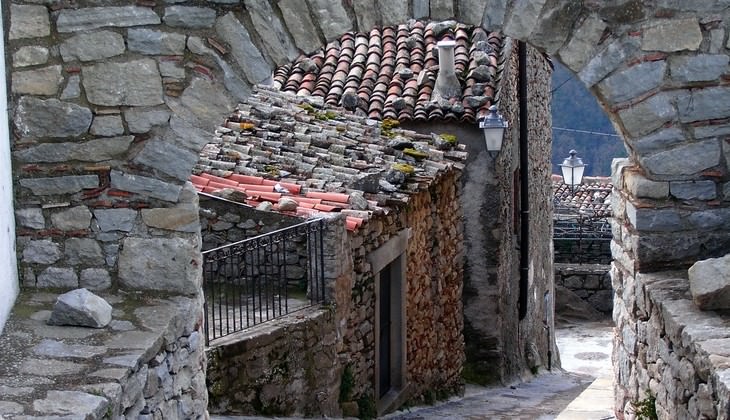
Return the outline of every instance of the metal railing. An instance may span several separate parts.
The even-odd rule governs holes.
[[[316,219],[203,252],[204,265],[203,269],[206,346],[215,340],[245,329],[324,302],[325,297],[323,246],[324,220]]]

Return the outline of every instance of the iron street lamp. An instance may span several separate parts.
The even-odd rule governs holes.
[[[584,164],[581,158],[576,156],[576,150],[570,150],[569,157],[564,159],[563,163],[559,165],[561,169],[564,183],[570,186],[571,190],[571,196],[574,192],[575,186],[581,184],[585,168],[588,164]]]
[[[489,113],[484,118],[479,121],[479,128],[483,130],[487,151],[493,159],[497,156],[502,147],[505,129],[508,128],[508,122],[504,119],[502,115],[498,113],[496,105],[492,105],[489,109]]]

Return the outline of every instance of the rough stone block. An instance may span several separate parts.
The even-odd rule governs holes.
[[[157,139],[153,139],[145,143],[144,147],[137,155],[134,159],[134,163],[144,165],[173,177],[181,181],[187,180],[193,168],[198,160],[198,154],[188,149],[184,149],[174,144]],[[174,155],[174,159],[169,158]]]
[[[612,184],[616,187],[620,188],[623,184],[623,180],[625,168],[630,166],[631,164],[628,158],[613,158],[611,165],[611,170]]]
[[[649,174],[664,176],[691,175],[716,166],[720,163],[720,145],[717,139],[710,139],[686,144],[638,158],[642,166]]]
[[[98,268],[89,268],[81,271],[79,282],[79,286],[91,290],[105,290],[111,287],[112,283],[110,274],[107,270]]]
[[[309,2],[313,14],[317,19],[321,30],[326,40],[331,41],[337,38],[343,34],[354,29],[346,10],[341,2],[334,2],[327,0],[313,0]]]
[[[595,85],[625,62],[628,57],[634,56],[639,49],[639,41],[634,37],[624,37],[613,42],[592,58],[578,74],[579,79],[588,87]]]
[[[133,135],[113,138],[92,140],[87,142],[53,143],[45,143],[14,152],[15,158],[22,162],[35,163],[41,163],[54,162],[59,163],[71,160],[75,160],[87,162],[98,162],[110,160],[119,157],[127,151],[133,139]]]
[[[511,13],[507,18],[505,24],[505,32],[509,33],[512,37],[520,39],[527,39],[532,32],[537,26],[539,17],[547,0],[516,0],[511,8]]]
[[[624,176],[624,185],[627,191],[633,196],[637,198],[642,198],[661,199],[668,198],[669,194],[669,182],[660,182],[648,180],[642,175],[636,171],[625,171]]]
[[[104,261],[104,257],[100,245],[96,240],[87,238],[71,238],[66,240],[64,245],[66,260],[68,264],[76,265],[80,264],[85,265],[103,265]]]
[[[72,230],[89,229],[92,214],[86,206],[77,206],[51,214],[51,220],[54,227],[63,230]]]
[[[504,24],[506,18],[507,6],[508,0],[493,0],[488,2],[487,3],[486,8],[483,14],[482,27],[489,31],[497,30],[501,30]],[[414,10],[415,8],[415,2],[414,4]]]
[[[29,264],[52,264],[58,261],[61,257],[61,253],[59,245],[49,240],[30,240],[25,246],[22,253],[22,262]]]
[[[649,133],[657,129],[666,123],[675,119],[677,115],[677,112],[672,104],[674,98],[670,95],[666,93],[660,93],[652,97],[629,108],[619,111],[618,115],[626,130],[631,137],[639,137]]]
[[[252,23],[270,57],[277,65],[282,65],[295,61],[299,54],[283,23],[274,12],[269,0],[244,0],[244,4],[250,14]]]
[[[632,66],[622,71],[616,73],[607,78],[598,85],[599,91],[612,103],[618,103],[630,100],[659,87],[663,81],[667,66],[666,61],[653,61]]]
[[[690,91],[686,91],[677,97],[677,108],[679,111],[679,120],[686,123],[689,122],[725,118],[730,117],[730,104],[726,99],[730,93],[730,87],[712,87],[701,89],[694,89]]]
[[[177,79],[181,81],[186,78],[186,73],[185,68],[181,66],[179,62],[173,61],[160,61],[159,65],[160,73],[163,78]]]
[[[730,254],[723,257],[713,258],[696,262],[688,271],[690,286],[690,290],[692,294],[694,303],[702,310],[711,310],[730,309]]]
[[[270,78],[272,69],[270,68],[263,55],[253,43],[249,34],[245,27],[238,20],[233,13],[229,13],[217,19],[215,26],[216,33],[231,47],[230,53],[237,64],[243,71],[249,82],[253,84],[262,83]]]
[[[673,232],[686,229],[686,225],[683,221],[679,211],[675,209],[636,208],[632,203],[627,202],[626,207],[626,213],[630,223],[639,231],[652,232]]]
[[[173,27],[179,27],[191,29],[206,28],[210,28],[215,24],[216,13],[214,9],[201,7],[179,6],[170,6],[165,8],[165,12],[163,18],[164,23],[168,26]]]
[[[103,328],[111,322],[112,311],[112,307],[102,298],[83,288],[65,293],[57,297],[51,316],[48,321],[48,325],[65,325],[80,326],[96,328]]]
[[[76,9],[62,9],[59,14],[56,23],[58,32],[65,33],[80,32],[103,27],[125,27],[160,24],[160,19],[153,9],[145,7],[127,6],[121,7],[91,7]]]
[[[188,204],[172,208],[142,209],[142,216],[143,222],[150,227],[176,231],[196,233],[200,231],[198,211],[198,207],[192,204]]]
[[[716,198],[717,187],[714,181],[708,180],[704,181],[674,181],[670,183],[671,194],[678,199],[691,200],[711,200]]]
[[[38,208],[26,208],[22,209],[15,209],[15,220],[17,225],[33,229],[43,229],[45,226],[45,219],[43,215],[42,209]]]
[[[543,9],[538,23],[529,39],[532,44],[539,48],[548,52],[548,54],[553,55],[563,46],[572,32],[577,20],[583,11],[581,3],[575,2],[548,2]]]
[[[19,182],[21,186],[30,189],[36,195],[47,195],[75,193],[84,189],[97,188],[99,183],[97,175],[80,175],[78,176],[68,176],[48,178],[21,178]]]
[[[297,47],[305,53],[310,53],[321,47],[321,42],[317,33],[317,29],[310,16],[309,9],[306,2],[293,2],[285,0],[278,0],[278,5],[282,13],[282,16],[292,36]]]
[[[730,201],[730,182],[723,184],[723,197],[724,201]]]
[[[652,23],[643,30],[641,48],[645,51],[652,51],[673,52],[687,50],[692,51],[696,51],[699,47],[702,41],[702,35],[699,23],[696,18],[689,18],[685,19],[673,19],[659,20]]]
[[[110,106],[146,106],[162,104],[163,98],[162,81],[155,61],[151,59],[138,60],[118,63],[110,62],[97,64],[82,68],[82,82],[89,101],[95,105]]]
[[[357,2],[353,2],[352,5],[354,11],[358,29],[359,31],[368,33],[371,29],[376,27],[379,21],[378,10],[380,10],[376,4],[376,0],[365,0]],[[399,8],[403,7],[402,2],[382,2],[383,6],[388,8],[392,7]],[[389,19],[391,15],[384,13]]]
[[[124,240],[118,263],[119,267],[118,274],[122,286],[136,290],[161,290],[187,294],[194,294],[200,291],[202,276],[201,268],[202,264],[199,246],[196,240],[180,238],[159,238],[147,239],[130,237]]]
[[[108,232],[117,231],[130,232],[134,227],[137,215],[137,211],[130,209],[95,209],[93,213],[97,223],[102,232]]]
[[[143,28],[141,29],[128,29],[127,43],[130,51],[148,55],[181,55],[185,52],[186,36],[182,34],[166,32],[150,29]]]
[[[48,63],[49,51],[47,48],[40,46],[25,46],[20,48],[12,55],[12,65],[17,68],[43,64]]]
[[[727,72],[728,64],[730,59],[727,55],[721,54],[712,55],[708,54],[702,54],[695,56],[674,56],[670,58],[670,70],[672,79],[679,82],[686,83],[690,82],[711,81],[719,79],[721,75]]]
[[[413,18],[418,19],[428,18],[430,15],[430,7],[429,0],[413,0],[412,2],[413,12]],[[393,3],[391,2],[385,2],[388,3]]]
[[[109,31],[100,31],[89,33],[82,33],[75,35],[61,43],[60,47],[60,51],[62,59],[67,62],[76,60],[81,61],[89,61],[100,60],[116,56],[124,53],[126,49],[123,36],[115,32]]]
[[[640,154],[644,154],[649,152],[665,150],[687,140],[686,136],[682,130],[674,127],[669,128],[658,131],[647,136],[634,139],[627,139],[628,143],[632,146],[634,150]]]
[[[469,25],[478,26],[482,24],[485,13],[485,2],[477,0],[460,0],[458,3],[458,16],[453,17],[457,17],[458,21]]]
[[[50,35],[50,23],[48,10],[45,6],[35,5],[22,5],[10,3],[10,28],[8,34],[8,39],[10,40],[45,37]]]
[[[36,286],[40,288],[74,288],[78,287],[78,278],[75,272],[72,268],[48,267],[37,276]]]
[[[12,92],[17,94],[28,95],[42,95],[49,96],[56,95],[64,79],[61,73],[61,66],[50,66],[45,68],[30,70],[18,71],[12,72]]]
[[[106,137],[117,136],[124,134],[124,128],[121,116],[115,115],[110,115],[106,116],[96,116],[93,121],[89,132],[93,135]]]
[[[60,97],[61,100],[75,99],[79,98],[81,93],[81,78],[77,75],[71,75],[68,79],[66,86],[63,90]]]
[[[442,20],[451,19],[455,17],[454,4],[454,0],[430,0],[430,15],[432,19],[437,20]]]
[[[118,189],[156,198],[166,201],[173,202],[177,202],[182,186],[169,183],[152,178],[124,173],[120,171],[111,170],[111,187]]]
[[[596,16],[591,15],[583,21],[581,25],[574,31],[572,36],[562,49],[558,53],[561,61],[569,68],[578,73],[587,63],[596,51],[599,42],[607,26],[605,22]]]
[[[155,126],[167,124],[170,118],[170,112],[165,109],[143,108],[131,108],[124,112],[124,117],[131,133],[145,133],[151,130]]]
[[[87,131],[92,121],[92,114],[89,109],[75,104],[52,99],[44,100],[32,97],[22,97],[18,102],[14,118],[14,122],[18,133],[25,137],[73,137],[81,135]]]

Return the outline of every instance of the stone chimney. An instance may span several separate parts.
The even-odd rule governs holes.
[[[439,70],[431,98],[432,101],[436,101],[442,98],[447,100],[453,97],[461,97],[461,86],[455,73],[454,60],[454,50],[456,42],[450,39],[439,41],[437,45],[439,56]]]

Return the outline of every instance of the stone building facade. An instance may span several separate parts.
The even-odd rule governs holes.
[[[697,260],[726,254],[730,248],[728,156],[728,89],[724,82],[728,61],[727,10],[722,2],[664,0],[578,3],[569,0],[496,2],[436,0],[270,2],[262,0],[243,1],[243,7],[220,1],[205,7],[193,2],[167,3],[110,1],[101,6],[85,2],[42,4],[32,0],[3,2],[8,100],[13,124],[12,155],[16,244],[22,285],[73,287],[91,282],[136,289],[144,287],[194,295],[199,288],[200,275],[194,263],[162,276],[157,269],[140,273],[130,261],[150,263],[161,260],[194,261],[200,256],[198,235],[190,231],[198,216],[182,186],[216,123],[250,93],[250,85],[267,81],[275,65],[287,63],[352,29],[403,22],[410,18],[449,19],[501,30],[509,37],[526,41],[564,63],[596,94],[626,141],[630,158],[614,167],[614,290],[620,285],[644,284],[644,274],[685,268]],[[639,333],[645,315],[658,323],[653,311],[637,311],[630,297],[617,294],[614,316],[623,334],[617,338],[617,404],[621,416],[632,417],[622,406],[643,398],[651,382],[640,374],[644,361],[629,337]],[[704,400],[721,401],[727,381],[727,366],[711,366],[717,387]],[[170,250],[152,260],[141,251],[152,246]],[[707,384],[707,377],[698,374],[697,384]],[[722,350],[707,347],[714,359]],[[670,283],[658,282],[656,288],[670,288]],[[658,399],[661,411],[671,406]],[[660,294],[648,293],[650,303]],[[715,320],[721,315],[704,314]]]

